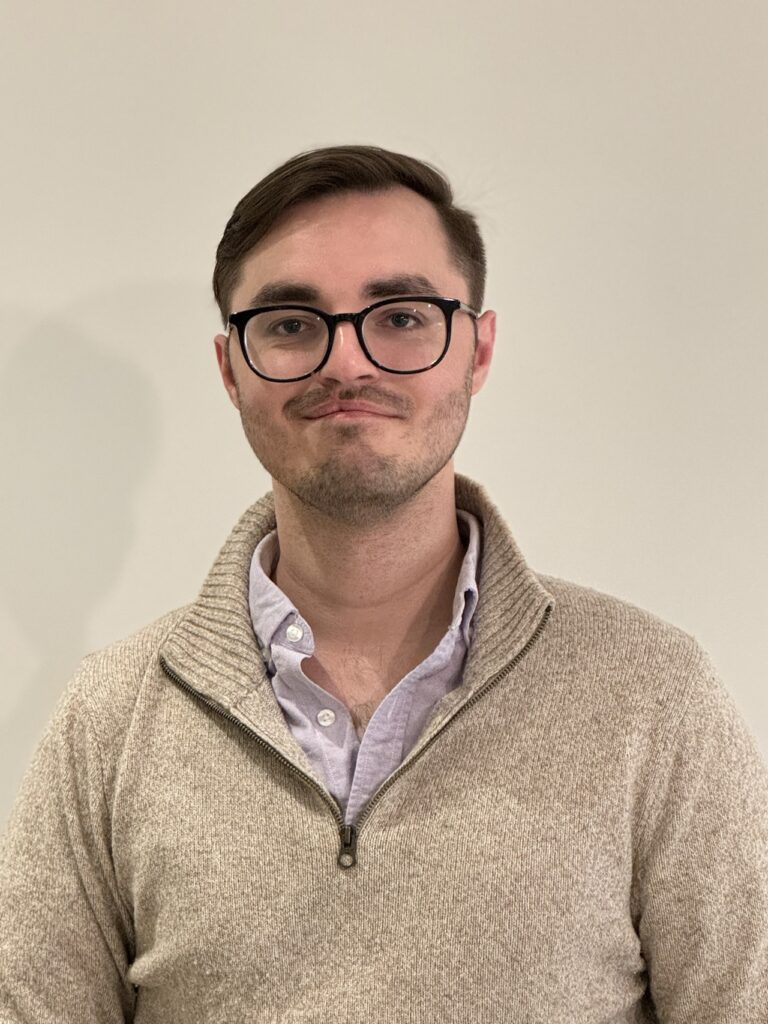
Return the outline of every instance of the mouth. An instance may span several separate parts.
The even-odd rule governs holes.
[[[335,421],[396,418],[395,414],[389,412],[378,406],[374,406],[360,402],[335,402],[322,406],[310,413],[307,418],[311,419]]]
[[[315,417],[316,420],[333,421],[373,420],[377,419],[394,418],[390,415],[382,413],[377,413],[361,410],[340,410]]]

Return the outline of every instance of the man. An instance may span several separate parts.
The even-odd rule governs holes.
[[[435,170],[411,158],[370,147],[339,147],[302,154],[265,178],[237,206],[218,249],[214,288],[225,326],[214,342],[221,376],[255,454],[273,479],[273,492],[249,509],[231,534],[195,602],[85,662],[65,695],[25,781],[6,838],[0,872],[0,1023],[134,1021],[144,1024],[257,1021],[740,1022],[768,1020],[768,780],[755,746],[697,642],[686,633],[616,598],[531,571],[482,487],[454,474],[452,459],[474,396],[488,376],[495,338],[494,313],[482,311],[485,259],[474,219],[454,206],[449,185]]]

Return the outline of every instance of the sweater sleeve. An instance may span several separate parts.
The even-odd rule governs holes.
[[[637,872],[640,910],[639,934],[648,969],[652,998],[661,1024],[729,1024],[768,1021],[768,773],[753,739],[703,651],[685,709],[658,752],[649,810],[641,832]]]
[[[109,812],[103,782],[103,767],[96,735],[74,684],[64,697],[23,781],[0,851],[0,1024],[69,1024],[98,1021],[102,1024],[121,1024],[133,1018],[134,990],[126,980],[132,938],[130,917],[120,901],[111,857]]]

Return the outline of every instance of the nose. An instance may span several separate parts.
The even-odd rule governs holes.
[[[342,321],[336,324],[331,351],[325,365],[317,372],[318,377],[341,382],[378,376],[381,372],[367,357],[362,347],[353,322]]]

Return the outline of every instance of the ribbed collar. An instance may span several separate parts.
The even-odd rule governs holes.
[[[257,731],[291,759],[307,768],[303,754],[287,729],[268,678],[249,615],[249,569],[255,546],[276,527],[273,496],[269,493],[246,511],[228,538],[205,581],[198,599],[187,608],[160,650],[161,659],[191,687]],[[474,635],[461,686],[442,703],[439,719],[430,724],[436,728],[521,651],[543,618],[546,608],[554,604],[553,598],[526,563],[500,513],[492,503],[483,487],[466,477],[456,475],[456,505],[479,518],[482,532],[478,603],[474,617]]]

